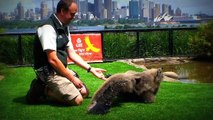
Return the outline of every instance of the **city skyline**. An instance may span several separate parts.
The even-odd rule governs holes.
[[[209,15],[213,15],[213,4],[212,0],[150,0],[148,1],[152,1],[159,4],[164,4],[162,3],[172,5],[172,7],[173,9],[180,8],[183,12],[191,14],[196,14],[202,12],[200,13],[205,13]],[[121,3],[120,4],[124,5],[128,4],[130,0],[115,0]]]
[[[152,1],[156,3],[162,4],[162,3],[171,5],[173,9],[175,9],[179,7],[184,13],[195,14],[200,13],[204,13],[209,15],[213,15],[213,2],[210,0],[150,0],[148,1]],[[16,8],[18,2],[22,2],[23,5],[25,10],[29,9],[33,9],[40,6],[42,0],[20,0],[16,1],[12,0],[8,0],[6,1],[0,0],[1,4],[0,5],[0,12],[10,12],[14,11],[14,8]],[[131,0],[112,0],[118,2],[119,6],[127,6]],[[52,4],[51,1],[53,0],[43,0],[46,1],[48,3],[49,7],[50,9]],[[60,0],[55,0],[55,6],[58,4],[56,3]],[[88,0],[88,1],[93,3],[95,1],[93,0]]]

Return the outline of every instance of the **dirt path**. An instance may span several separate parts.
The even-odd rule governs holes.
[[[0,75],[0,81],[4,79],[4,76],[2,75]]]

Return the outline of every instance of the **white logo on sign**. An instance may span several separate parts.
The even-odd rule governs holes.
[[[82,41],[79,37],[76,42],[77,42],[76,47],[78,48],[79,47],[83,47]]]

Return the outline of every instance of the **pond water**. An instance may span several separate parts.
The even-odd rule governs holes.
[[[178,64],[166,64],[162,63],[154,64],[150,64],[146,66],[148,68],[157,67],[161,66],[165,72],[168,71],[172,71],[178,74],[181,82],[188,83],[213,83],[213,62],[208,62],[194,61],[190,61],[190,62]]]

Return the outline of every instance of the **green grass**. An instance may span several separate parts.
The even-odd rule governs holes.
[[[35,76],[33,69],[29,67],[12,68],[8,68],[1,64],[0,65],[0,73],[4,75],[5,79],[0,82],[0,120],[42,120],[46,119],[55,120],[67,120],[65,119],[74,120],[100,120],[98,119],[107,120],[172,120],[209,120],[213,118],[213,84],[194,84],[174,83],[162,82],[159,93],[157,94],[157,98],[155,103],[149,104],[140,103],[136,102],[122,102],[110,109],[110,112],[105,115],[91,115],[86,113],[87,108],[90,102],[91,98],[94,93],[103,82],[89,74],[84,70],[74,65],[70,65],[69,68],[71,68],[78,72],[81,78],[87,85],[91,91],[90,98],[85,99],[85,100],[81,106],[70,107],[62,106],[55,104],[29,105],[25,104],[25,95],[27,91],[32,80]],[[109,72],[106,73],[112,74],[120,72],[124,72],[128,70],[132,70],[141,71],[141,70],[123,63],[117,62],[111,62],[113,63],[108,63],[92,64],[92,66],[96,66],[104,68]]]

